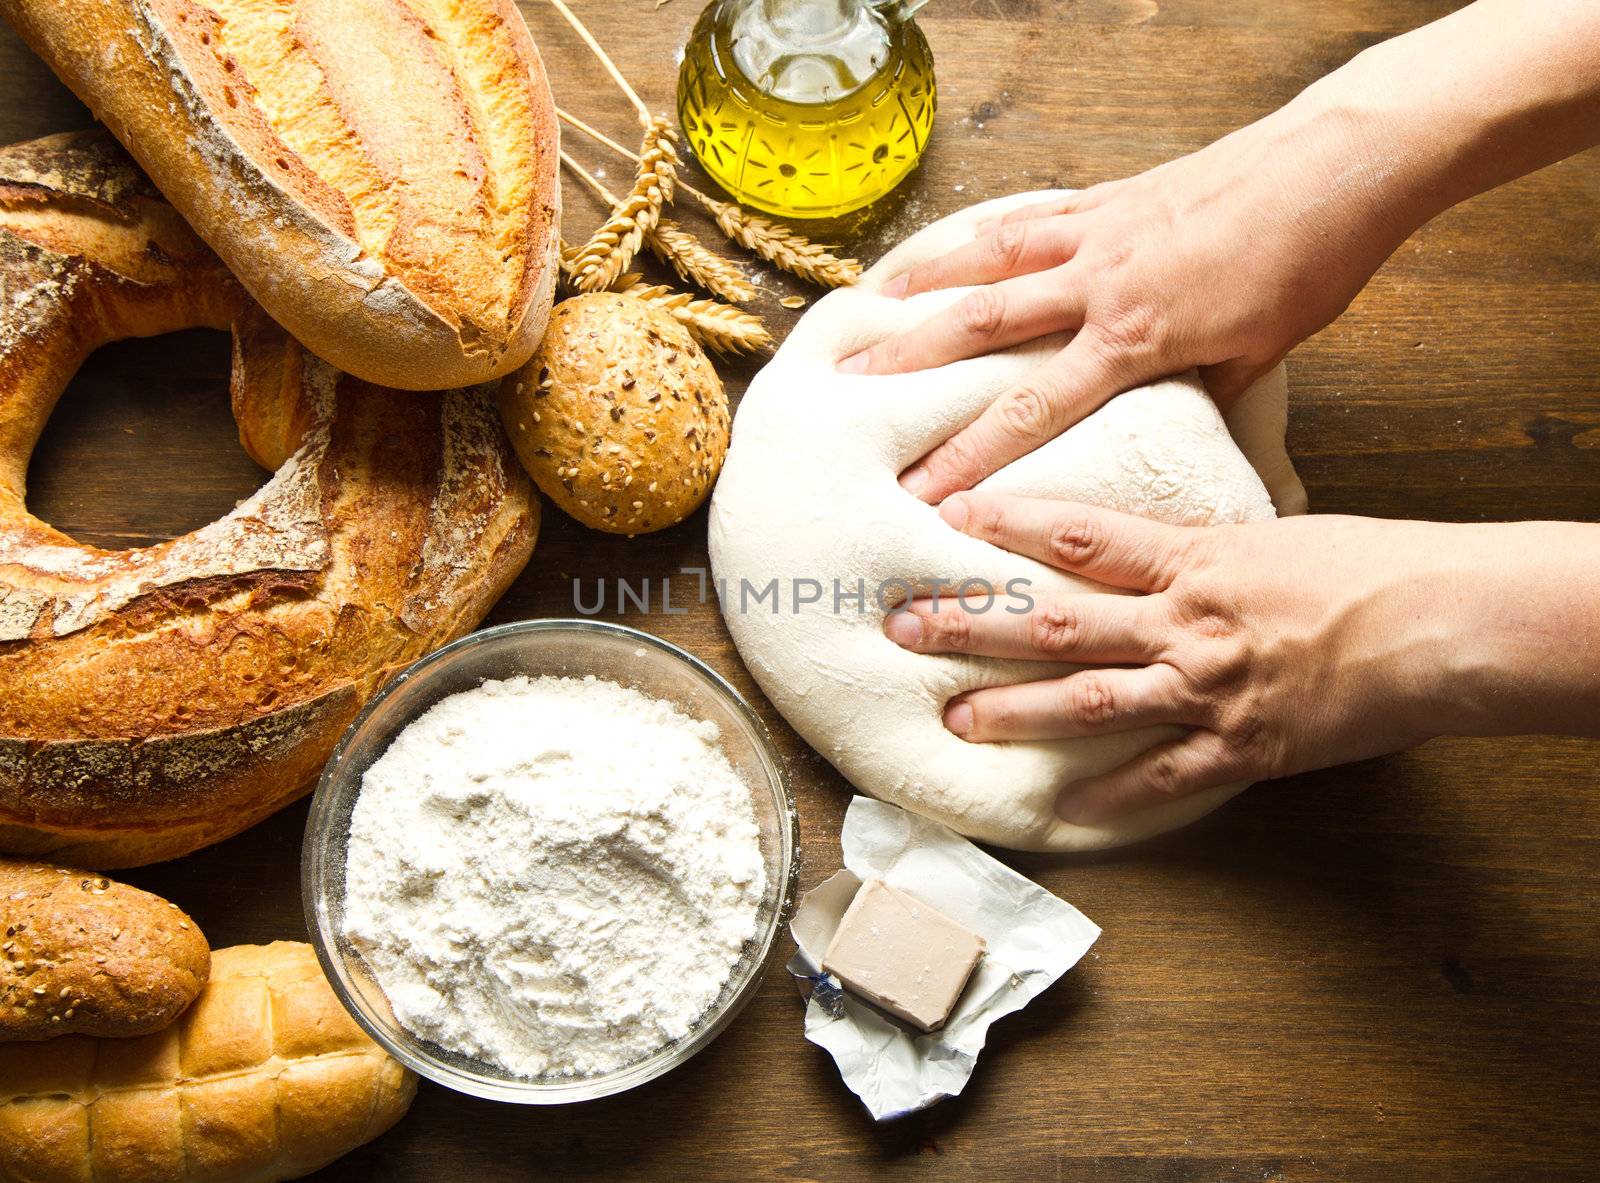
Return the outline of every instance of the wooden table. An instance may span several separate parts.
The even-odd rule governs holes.
[[[965,1095],[906,1121],[874,1127],[821,1051],[803,1040],[798,995],[777,967],[737,1025],[681,1071],[626,1096],[554,1112],[494,1105],[426,1086],[399,1128],[323,1173],[327,1179],[707,1178],[712,1179],[1512,1179],[1592,1176],[1600,1146],[1600,747],[1568,739],[1436,742],[1404,755],[1262,786],[1189,831],[1141,849],[1093,857],[1008,859],[1099,921],[1106,933],[1087,960],[1026,1011],[999,1024]],[[1600,518],[1600,155],[1589,153],[1447,214],[1406,244],[1346,315],[1293,356],[1291,446],[1318,511],[1449,519]],[[869,261],[907,232],[979,197],[1125,175],[1192,149],[1268,111],[1366,46],[1446,12],[1445,0],[938,0],[922,16],[940,68],[941,114],[926,164],[880,212],[844,227],[850,248]],[[217,333],[107,347],[87,363],[53,417],[30,472],[31,506],[76,538],[107,547],[138,546],[194,528],[226,511],[264,479],[237,445],[224,392],[227,342]],[[126,877],[189,908],[216,945],[303,936],[297,868],[303,804],[219,847]],[[490,619],[573,614],[573,579],[661,577],[704,561],[704,519],[635,542],[598,536],[551,511],[534,559]],[[676,49],[697,15],[693,0],[581,0],[579,7],[652,103],[670,103]],[[847,786],[765,706],[801,804],[806,888],[834,869]],[[0,32],[0,136],[9,141],[86,124],[88,116],[7,33]],[[629,132],[628,114],[547,8],[526,4],[562,102],[616,133]],[[760,703],[712,607],[634,621],[705,657]],[[569,223],[582,232],[600,212],[569,185]],[[760,307],[780,327],[794,319],[775,299],[792,290],[776,279]],[[580,160],[618,167],[572,136]],[[737,393],[749,366],[725,369]]]

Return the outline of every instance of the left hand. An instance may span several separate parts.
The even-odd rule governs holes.
[[[1066,820],[1086,824],[1216,785],[1275,777],[1399,750],[1437,734],[1434,703],[1450,700],[1440,686],[1457,650],[1445,606],[1461,565],[1478,561],[1480,527],[1322,516],[1214,527],[1175,527],[1080,504],[969,492],[948,498],[939,511],[951,527],[1134,596],[1090,592],[1039,599],[1030,614],[965,610],[958,602],[919,600],[885,622],[889,637],[913,651],[1066,662],[1094,667],[1062,677],[973,691],[948,703],[944,717],[950,729],[971,742],[1078,737],[1166,724],[1190,728],[1186,736],[1160,744],[1122,766],[1064,789],[1056,809]]]

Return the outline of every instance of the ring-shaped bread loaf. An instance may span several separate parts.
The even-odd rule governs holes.
[[[108,135],[87,131],[0,148],[0,848],[108,869],[170,858],[233,835],[305,792],[356,710],[400,667],[474,626],[523,567],[538,533],[537,499],[504,439],[489,387],[405,395],[342,375],[304,350],[260,311]],[[31,515],[24,504],[28,458],[58,396],[88,353],[107,342],[200,326],[233,330],[232,404],[244,447],[273,477],[222,519],[158,545],[111,552],[78,543]]]
[[[1052,806],[1061,787],[1117,765],[1179,731],[1162,727],[1050,742],[966,743],[945,728],[941,714],[952,697],[974,689],[1070,672],[1071,666],[909,652],[884,636],[885,607],[904,599],[907,587],[981,580],[1000,592],[1014,585],[1035,598],[1072,592],[1116,594],[958,532],[896,482],[898,473],[965,425],[1066,343],[1061,335],[931,370],[886,376],[840,374],[837,361],[924,320],[963,297],[963,290],[928,292],[901,301],[883,296],[882,284],[910,266],[971,242],[980,219],[1052,194],[1035,192],[972,206],[921,230],[868,271],[859,285],[831,293],[807,312],[743,397],[710,515],[710,555],[726,623],[755,679],[791,724],[861,790],[933,818],[970,837],[1025,850],[1083,850],[1127,842],[1186,823],[1240,791],[1241,784],[1212,789],[1098,826],[1078,826],[1057,818]],[[1286,385],[1281,366],[1253,386],[1223,419],[1192,372],[1125,392],[1058,437],[985,479],[979,489],[1089,503],[1177,524],[1251,521],[1304,510],[1306,497],[1284,451]]]

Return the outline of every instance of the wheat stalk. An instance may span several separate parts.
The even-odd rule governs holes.
[[[593,292],[608,289],[633,261],[645,238],[658,225],[663,205],[673,198],[677,155],[672,141],[675,134],[663,117],[654,117],[645,133],[635,182],[627,196],[614,204],[610,216],[577,252],[570,264],[571,283],[580,291]],[[576,163],[565,157],[568,166],[593,181]]]
[[[643,126],[648,129],[655,118],[603,48],[582,22],[562,0],[549,0],[552,6],[560,13],[595,56],[605,70],[634,107]]]
[[[623,294],[636,298],[670,315],[682,325],[703,345],[724,354],[752,353],[772,347],[773,339],[760,318],[741,309],[710,299],[694,299],[689,293],[675,292],[664,286],[646,284],[637,273],[622,277],[616,288]]]
[[[659,258],[670,265],[682,280],[693,283],[734,304],[746,302],[756,297],[756,289],[733,263],[705,247],[691,234],[669,219],[662,219],[646,238],[646,246]]]
[[[726,236],[780,268],[822,286],[831,287],[850,286],[857,282],[863,270],[856,259],[835,256],[823,246],[738,206],[695,191],[694,196],[708,211]]]
[[[712,198],[683,181],[678,184],[704,206],[727,237],[776,266],[822,286],[835,287],[852,285],[859,279],[862,269],[857,260],[835,256],[823,246],[797,233],[744,210],[736,205]],[[633,152],[559,107],[556,111],[562,120],[597,142],[626,157],[640,159]]]

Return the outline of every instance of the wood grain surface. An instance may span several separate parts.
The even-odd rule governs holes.
[[[1404,755],[1258,787],[1193,829],[1139,849],[1086,858],[1008,857],[1104,926],[1093,955],[1027,1010],[998,1024],[966,1094],[917,1117],[876,1127],[801,1031],[801,1002],[779,968],[735,1026],[688,1066],[630,1095],[553,1112],[497,1106],[426,1087],[399,1128],[323,1173],[328,1180],[713,1179],[1488,1180],[1596,1177],[1600,1136],[1600,747],[1568,739],[1436,742]],[[1591,152],[1454,210],[1407,243],[1343,318],[1292,356],[1291,446],[1317,511],[1459,520],[1600,517],[1600,157]],[[1263,114],[1364,47],[1453,8],[1441,0],[936,0],[921,17],[937,60],[942,106],[927,163],[882,208],[831,229],[868,262],[909,231],[971,201],[1026,188],[1081,184],[1153,166]],[[191,529],[224,512],[264,479],[236,442],[225,395],[226,339],[193,333],[102,349],[65,394],[30,468],[30,505],[48,521],[95,545],[135,546]],[[303,935],[297,871],[303,804],[217,848],[126,876],[191,910],[216,945]],[[664,534],[630,541],[587,532],[552,510],[532,564],[492,614],[495,621],[573,613],[573,580],[665,577],[705,560],[703,516]],[[780,739],[802,815],[806,888],[836,868],[846,784],[762,702],[710,604],[682,617],[625,618],[701,655],[757,702]],[[677,48],[696,17],[695,0],[575,0],[650,102],[670,105]],[[86,125],[89,116],[7,32],[0,31],[0,140]],[[628,113],[548,7],[524,4],[562,103],[618,135],[633,135]],[[568,184],[568,237],[583,235],[601,214],[580,188]],[[760,309],[782,328],[795,318],[776,299],[799,289],[766,273]],[[571,151],[616,177],[619,165],[574,136]],[[753,369],[723,367],[736,394]]]

